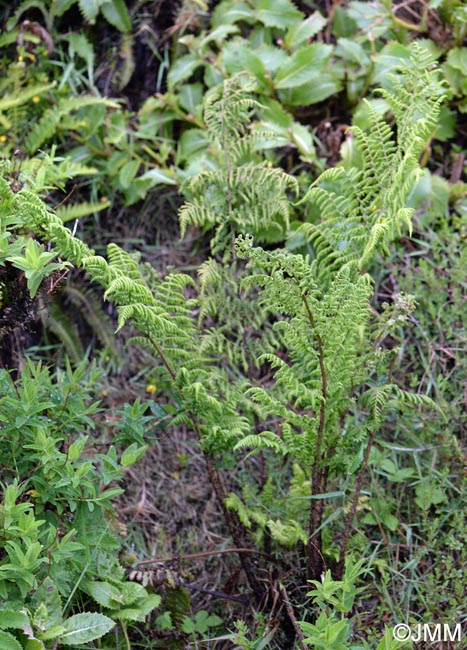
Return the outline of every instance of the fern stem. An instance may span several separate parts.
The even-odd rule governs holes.
[[[224,518],[235,545],[239,548],[246,547],[249,540],[249,536],[244,526],[235,512],[229,511],[225,505],[227,494],[221,473],[214,465],[214,459],[210,454],[203,450],[205,460],[210,481],[222,510]],[[254,573],[256,568],[249,558],[243,553],[239,553],[240,561],[243,567],[249,584],[254,594],[258,604],[263,602],[265,593],[264,589]],[[161,347],[149,336],[148,338],[174,381],[176,380],[176,373],[167,359]],[[199,442],[202,442],[202,435],[199,423],[196,414],[191,414],[195,432]]]
[[[155,349],[160,358],[174,381],[176,380],[177,376],[175,371],[172,367],[165,355],[162,349],[155,341],[152,337],[148,335],[148,339]]]
[[[323,341],[316,327],[316,323],[306,295],[301,295],[312,329],[316,338],[321,379],[321,395],[322,399],[320,410],[316,444],[314,458],[312,466],[312,496],[318,495],[324,492],[326,480],[326,472],[321,466],[321,450],[323,443],[326,419],[326,405],[328,386],[324,358],[324,346]],[[312,499],[310,506],[307,549],[307,571],[309,579],[319,580],[323,567],[322,554],[319,552],[322,546],[322,540],[321,531],[317,533],[316,545],[311,542],[312,535],[320,528],[323,510],[323,499]]]
[[[354,518],[356,514],[360,497],[364,476],[367,468],[370,452],[374,442],[376,434],[376,430],[371,433],[365,450],[361,468],[358,473],[355,482],[354,494],[352,506],[346,518],[341,545],[339,560],[336,570],[336,580],[341,580],[344,571],[346,550],[352,524]]]
[[[245,527],[240,520],[237,513],[229,510],[226,506],[227,493],[221,473],[214,465],[214,460],[211,454],[203,450],[203,454],[206,462],[209,478],[217,498],[221,507],[224,518],[235,545],[240,549],[250,544],[249,535]],[[239,558],[246,575],[248,583],[254,594],[258,605],[264,603],[265,595],[265,589],[256,577],[256,567],[247,554],[239,552]],[[202,442],[202,435],[196,415],[192,416],[195,431],[199,441]]]

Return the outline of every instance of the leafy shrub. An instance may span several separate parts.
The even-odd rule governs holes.
[[[0,464],[2,468],[2,496],[0,504],[0,638],[5,648],[29,648],[34,638],[38,649],[89,642],[109,632],[117,621],[142,620],[161,601],[159,596],[151,595],[140,585],[128,582],[117,557],[121,542],[111,523],[114,511],[111,501],[123,491],[118,485],[123,476],[124,468],[132,464],[143,454],[146,447],[133,443],[121,454],[113,444],[105,453],[97,453],[92,439],[96,434],[103,435],[102,424],[96,429],[99,413],[98,402],[93,401],[92,394],[99,380],[100,372],[85,361],[74,370],[69,366],[52,374],[47,367],[28,362],[16,381],[4,370],[0,370]],[[95,612],[96,602],[106,613]]]

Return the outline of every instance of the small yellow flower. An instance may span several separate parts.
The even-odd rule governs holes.
[[[18,57],[18,61],[21,62],[23,62],[24,58],[22,55],[19,55]]]
[[[4,142],[3,143],[7,141],[7,136],[5,135],[1,135],[0,138],[0,142]]]
[[[40,102],[40,98],[39,96],[35,96],[33,97],[32,98],[32,102],[36,104]]]
[[[148,384],[146,388],[146,392],[150,394],[154,394],[157,390],[157,386],[154,384]]]

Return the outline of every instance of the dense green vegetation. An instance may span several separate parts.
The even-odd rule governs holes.
[[[390,1],[188,0],[172,3],[161,0],[29,0],[1,4],[0,87],[0,648],[7,650],[189,648],[384,650],[436,647],[393,635],[394,626],[445,625],[459,632],[449,647],[462,648],[466,578],[466,341],[467,195],[465,177],[467,90],[467,9],[461,0]]]

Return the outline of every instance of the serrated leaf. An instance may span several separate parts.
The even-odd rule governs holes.
[[[253,14],[252,9],[247,2],[236,0],[229,0],[220,3],[213,12],[211,23],[214,29],[224,25],[231,24],[241,20],[251,22],[253,18]]]
[[[102,13],[108,22],[121,32],[124,33],[129,33],[131,30],[131,19],[124,1],[122,0],[109,0],[102,5],[101,9]]]
[[[90,24],[94,24],[98,13],[101,6],[105,0],[79,0],[79,7],[83,16]]]
[[[115,626],[115,622],[108,617],[104,615],[96,613],[81,613],[73,616],[63,622],[66,632],[60,638],[59,643],[62,645],[77,645],[87,643],[105,635]]]
[[[0,646],[2,650],[23,650],[21,644],[16,640],[14,636],[7,632],[0,631]]]
[[[310,81],[319,72],[330,57],[333,49],[332,46],[319,43],[314,43],[295,52],[279,69],[275,78],[274,83],[276,89],[286,89],[298,87]]]
[[[9,609],[0,609],[0,629],[13,628],[21,628],[25,626],[30,624],[29,617],[24,613]]]
[[[189,78],[198,67],[204,63],[195,54],[188,54],[177,59],[172,65],[167,77],[167,81],[169,89],[172,89],[179,84]]]
[[[259,21],[268,27],[276,27],[285,29],[301,18],[303,18],[303,14],[296,7],[291,0],[257,0],[255,13]]]
[[[124,600],[124,596],[120,589],[106,581],[90,581],[85,584],[86,590],[97,603],[107,608],[119,608]]]
[[[322,16],[318,11],[316,11],[304,21],[295,23],[289,28],[285,37],[284,41],[287,47],[292,48],[303,43],[305,41],[313,37],[322,30],[327,23],[327,19]]]
[[[117,619],[122,620],[144,621],[148,614],[160,605],[161,600],[161,596],[154,594],[150,594],[140,602],[135,603],[132,607],[124,608],[113,614]]]

